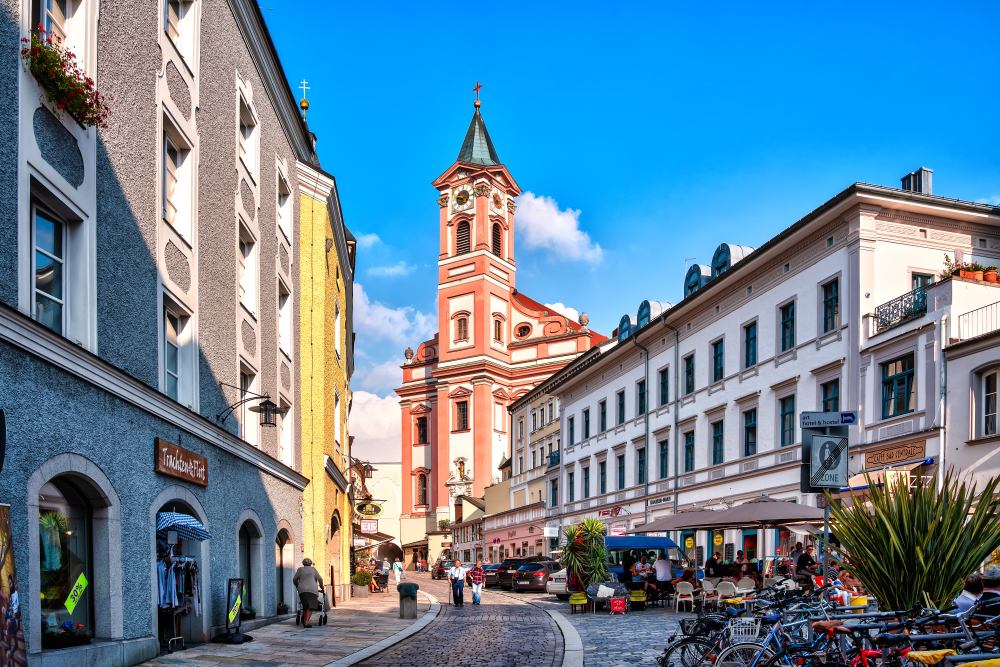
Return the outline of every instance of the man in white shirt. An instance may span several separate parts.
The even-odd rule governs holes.
[[[456,607],[464,607],[464,589],[465,577],[469,568],[462,567],[461,560],[455,560],[453,568],[449,568],[448,577],[452,587],[453,601]]]
[[[663,598],[664,594],[668,593],[671,586],[670,582],[672,579],[672,569],[664,554],[660,553],[656,561],[652,564],[651,569],[655,574],[655,583],[653,587],[656,591],[658,597]]]

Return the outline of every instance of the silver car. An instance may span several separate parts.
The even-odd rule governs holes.
[[[550,573],[546,582],[546,593],[553,594],[560,600],[564,601],[569,599],[570,595],[567,589],[567,583],[568,573],[565,569]]]

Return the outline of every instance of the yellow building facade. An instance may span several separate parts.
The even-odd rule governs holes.
[[[313,166],[298,162],[297,171],[299,190],[299,224],[295,255],[299,280],[298,335],[300,395],[298,402],[300,408],[297,432],[302,460],[302,474],[311,480],[304,493],[303,511],[304,533],[301,558],[311,558],[325,580],[331,604],[350,597],[352,529],[349,416],[351,402],[350,379],[353,372],[353,343],[352,304],[356,243],[343,221],[335,179]]]

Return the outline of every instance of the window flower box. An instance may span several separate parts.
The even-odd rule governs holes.
[[[107,122],[110,111],[107,103],[111,100],[97,91],[94,81],[86,75],[77,62],[75,54],[66,47],[60,37],[48,34],[39,24],[37,31],[32,33],[31,37],[22,39],[21,59],[26,70],[32,74],[46,94],[55,114],[60,117],[67,112],[83,129],[92,126],[107,128]]]

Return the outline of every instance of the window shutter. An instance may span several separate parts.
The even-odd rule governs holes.
[[[457,227],[456,240],[456,254],[462,254],[470,252],[470,224],[466,221],[461,221]]]
[[[492,237],[492,252],[498,257],[502,257],[502,234],[500,225],[495,223],[493,226]]]

